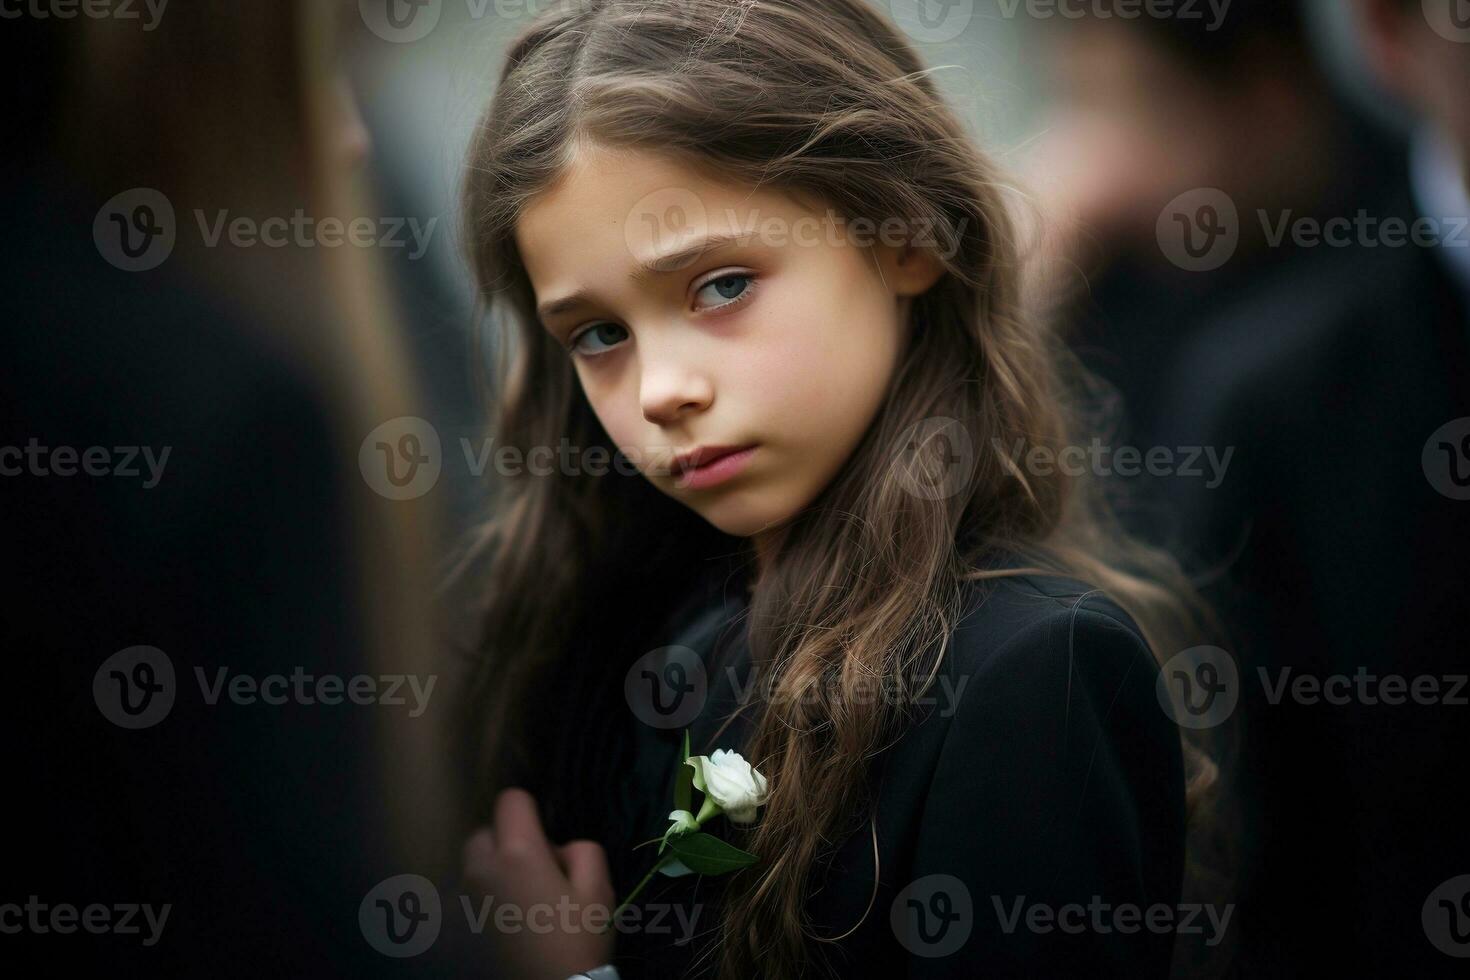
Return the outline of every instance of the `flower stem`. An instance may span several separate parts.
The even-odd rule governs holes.
[[[613,911],[611,919],[615,921],[619,913],[635,899],[663,866],[676,856],[670,852],[661,855],[632,891]],[[696,819],[696,826],[687,833],[692,833],[700,830],[706,821],[720,814],[720,809],[707,796]],[[650,843],[657,838],[644,843]]]
[[[613,911],[611,918],[615,921],[619,913],[625,908],[632,903],[659,870],[672,856],[671,854],[661,857],[640,881],[631,892]]]

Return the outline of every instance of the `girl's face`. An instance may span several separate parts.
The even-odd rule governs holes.
[[[943,270],[930,251],[885,244],[902,238],[897,224],[885,235],[799,203],[778,189],[741,186],[655,154],[586,143],[559,182],[530,202],[516,228],[516,242],[534,288],[542,326],[568,350],[587,398],[609,436],[651,482],[728,534],[754,537],[796,515],[824,489],[848,459],[884,399],[902,343],[910,298],[931,286]],[[720,462],[688,468],[673,457],[708,450],[750,449]]]

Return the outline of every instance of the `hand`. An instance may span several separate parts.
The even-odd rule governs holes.
[[[493,828],[481,828],[467,840],[464,850],[464,883],[474,898],[491,898],[484,931],[496,950],[498,967],[517,980],[560,980],[611,961],[615,942],[609,921],[616,899],[602,846],[592,841],[577,840],[558,847],[547,841],[534,798],[523,789],[505,789],[496,799]],[[514,907],[515,915],[508,909],[500,919],[497,915],[504,906]]]

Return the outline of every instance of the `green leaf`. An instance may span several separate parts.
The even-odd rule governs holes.
[[[680,762],[682,763],[690,757],[690,740],[689,731],[686,729],[683,734]]]
[[[704,833],[694,833],[668,839],[669,846],[675,856],[694,872],[705,875],[719,875],[751,866],[758,862],[759,858],[755,855],[735,847],[714,836]]]

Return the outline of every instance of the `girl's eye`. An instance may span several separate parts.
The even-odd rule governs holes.
[[[727,274],[709,281],[698,290],[697,296],[703,296],[706,302],[705,309],[717,309],[743,301],[750,293],[755,276],[751,274]],[[605,353],[623,342],[629,335],[626,328],[615,323],[605,322],[593,326],[576,335],[567,346],[575,353],[587,356],[595,356]]]
[[[706,297],[709,301],[709,308],[718,308],[741,300],[749,291],[753,276],[748,274],[726,274],[710,281],[700,288],[696,295]]]
[[[570,347],[581,354],[598,355],[622,342],[628,336],[625,328],[613,323],[602,323],[585,330],[572,340]],[[592,347],[585,346],[588,341],[595,343]],[[594,346],[599,343],[604,346]]]

